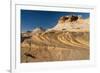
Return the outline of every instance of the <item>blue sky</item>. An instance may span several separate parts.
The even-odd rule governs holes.
[[[21,31],[25,32],[26,31],[30,31],[36,28],[40,27],[44,29],[46,29],[54,27],[57,23],[59,19],[61,16],[72,15],[79,15],[83,16],[81,17],[84,18],[84,19],[89,17],[89,13],[85,13],[75,12],[63,12],[49,11],[43,11],[29,10],[21,10]]]

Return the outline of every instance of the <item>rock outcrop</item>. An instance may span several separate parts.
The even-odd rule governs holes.
[[[75,31],[89,31],[89,19],[83,19],[83,18],[79,16],[75,16],[71,15],[73,16],[62,16],[59,20],[57,24],[54,28],[51,29],[56,30],[62,30],[73,31],[77,30]]]
[[[59,61],[76,60],[85,60],[89,59],[89,50],[90,52],[89,47],[89,19],[82,19],[81,17],[77,16],[64,16],[62,17],[61,17],[56,26],[50,29],[46,30],[42,30],[39,28],[34,29],[32,32],[30,32],[22,34],[22,36],[21,41],[22,39],[21,46],[21,61],[22,63],[31,62],[35,62],[52,61]],[[23,40],[23,36],[24,36],[24,40]]]

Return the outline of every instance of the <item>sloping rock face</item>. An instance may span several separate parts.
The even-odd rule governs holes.
[[[82,17],[76,16],[62,16],[59,20],[57,24],[54,28],[51,29],[56,30],[65,30],[70,31],[74,30],[75,32],[75,30],[84,31],[89,31],[89,19],[83,19]]]
[[[57,25],[49,30],[50,31],[44,31],[40,29],[36,29],[31,32],[31,36],[28,36],[30,37],[24,39],[21,43],[21,61],[22,63],[33,62],[39,62],[56,61],[60,61],[77,60],[88,60],[89,58],[90,51],[89,46],[89,28],[86,25],[89,25],[88,21],[90,20],[83,19],[77,16],[65,16],[60,18]],[[85,26],[83,30],[81,27],[80,27],[78,25],[86,26],[86,28]],[[78,28],[74,26],[74,24],[75,26],[77,22],[77,24]],[[71,24],[73,23],[73,27]],[[30,33],[25,33],[28,34]],[[69,28],[70,26],[70,30]]]

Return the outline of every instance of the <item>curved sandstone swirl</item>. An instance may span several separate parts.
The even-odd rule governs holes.
[[[72,60],[82,60],[89,59],[89,32],[78,32],[62,31],[57,31],[51,30],[53,31],[39,33],[35,34],[33,34],[31,38],[26,39],[22,42],[21,47],[22,48],[21,50],[22,54],[21,52],[22,59],[21,57],[21,62],[32,62],[47,61],[57,61]]]

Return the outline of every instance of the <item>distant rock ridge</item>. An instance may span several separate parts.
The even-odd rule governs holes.
[[[41,28],[36,28],[32,30],[31,34],[36,34],[45,32],[45,29],[44,29],[40,27]]]
[[[39,28],[35,28],[35,29],[31,31],[33,32],[38,32],[43,31]]]

